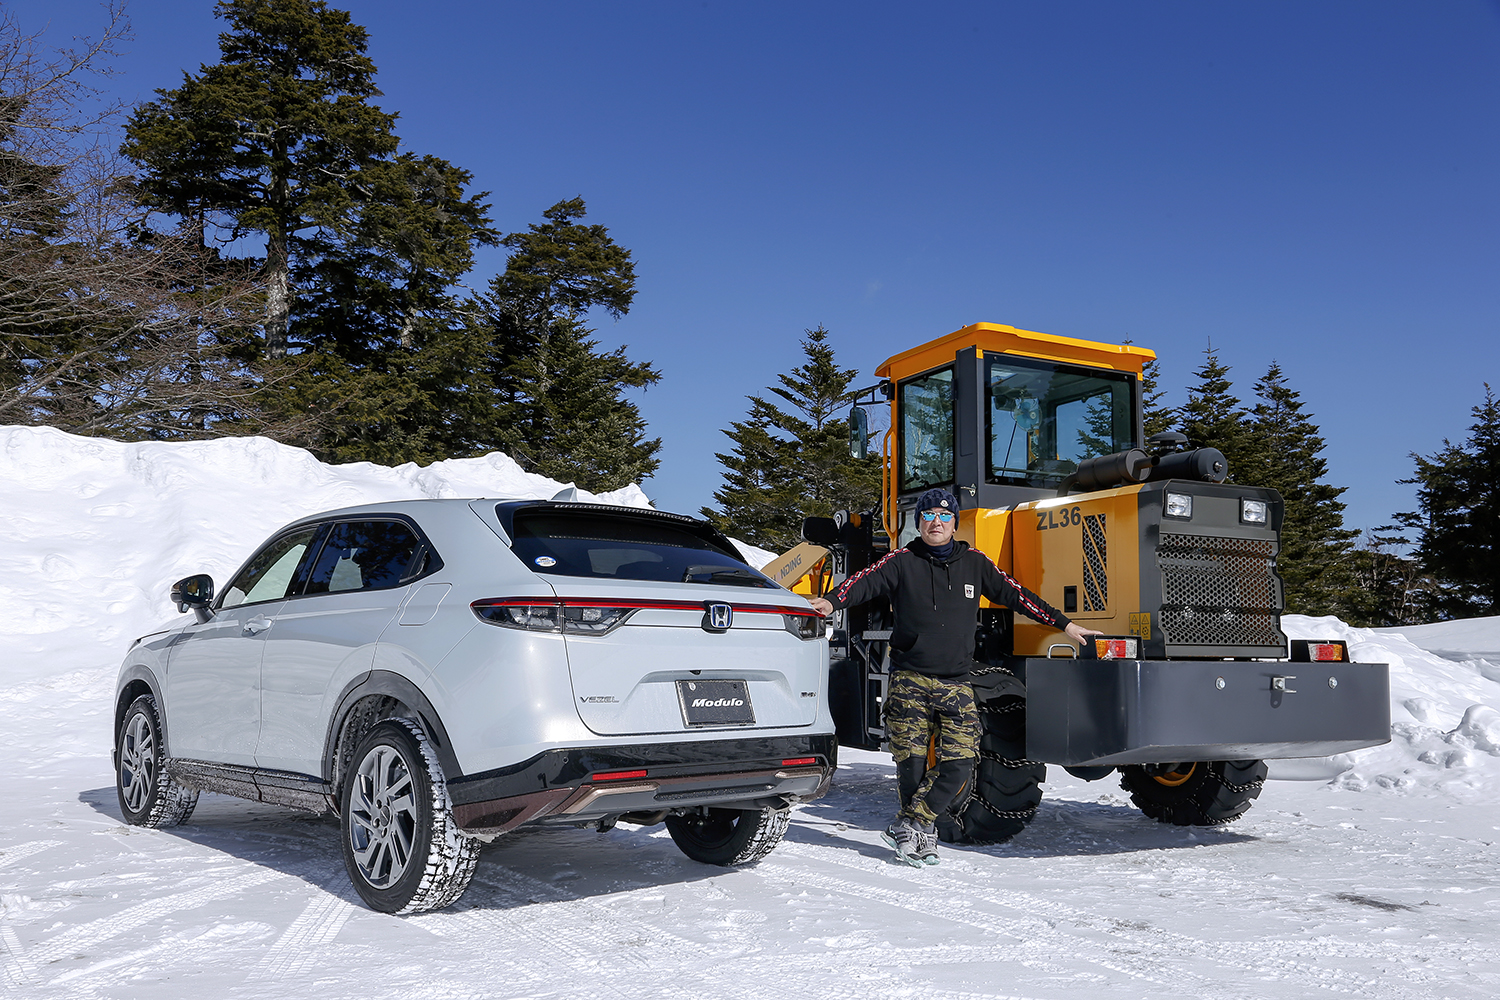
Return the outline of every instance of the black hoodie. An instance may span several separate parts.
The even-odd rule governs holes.
[[[966,675],[972,666],[980,596],[1061,631],[1070,620],[998,568],[984,554],[957,540],[947,559],[939,559],[920,537],[845,581],[835,592],[825,596],[835,609],[851,607],[882,596],[891,599],[896,621],[891,639],[891,660],[894,667],[936,677],[954,678]]]

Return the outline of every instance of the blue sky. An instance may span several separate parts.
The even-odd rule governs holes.
[[[598,338],[662,369],[663,381],[639,398],[653,433],[664,437],[661,472],[644,486],[663,508],[695,512],[720,484],[721,429],[745,414],[746,400],[799,360],[802,330],[825,324],[844,363],[867,374],[889,356],[977,320],[1112,342],[1127,338],[1158,351],[1170,402],[1179,403],[1210,342],[1230,367],[1241,398],[1275,359],[1326,436],[1330,482],[1347,487],[1348,525],[1369,528],[1412,506],[1409,455],[1463,440],[1486,381],[1500,388],[1500,5],[1483,2],[1116,3],[541,3],[354,0],[341,5],[369,30],[385,109],[398,112],[405,149],[442,156],[474,172],[500,230],[520,230],[556,201],[577,195],[637,260],[638,297],[622,321],[599,317]],[[211,2],[139,1],[128,10],[136,31],[107,86],[124,98],[142,101],[218,55]],[[96,2],[23,0],[7,4],[28,31],[49,25],[48,41],[97,30],[103,18]],[[495,252],[482,259],[476,287],[504,263]]]

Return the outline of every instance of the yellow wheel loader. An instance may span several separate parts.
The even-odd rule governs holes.
[[[1351,662],[1343,642],[1288,642],[1279,624],[1285,598],[1276,566],[1283,504],[1275,490],[1226,483],[1226,458],[1214,448],[1190,448],[1183,435],[1168,432],[1143,441],[1141,372],[1152,351],[977,323],[891,358],[876,370],[881,383],[861,393],[850,415],[851,449],[859,457],[879,446],[884,468],[883,502],[877,510],[807,519],[802,566],[829,550],[797,590],[825,593],[917,535],[912,506],[923,490],[943,486],[961,501],[957,535],[1056,608],[1104,635],[1080,649],[1066,635],[984,602],[976,626],[973,680],[984,726],[976,772],[954,812],[939,821],[940,836],[952,842],[996,842],[1017,834],[1035,814],[1048,763],[1091,781],[1117,772],[1135,804],[1150,817],[1181,825],[1224,824],[1242,815],[1260,791],[1270,758],[1326,756],[1389,741],[1389,682],[1387,665]],[[877,749],[886,739],[881,713],[889,674],[890,608],[874,602],[834,614],[830,658],[830,701],[843,745]]]

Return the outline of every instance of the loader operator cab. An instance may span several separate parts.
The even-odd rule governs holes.
[[[856,457],[865,453],[873,408],[891,402],[894,430],[886,450],[895,453],[887,469],[885,521],[896,545],[904,544],[917,534],[906,507],[922,491],[939,485],[957,494],[963,508],[999,508],[1051,496],[1083,460],[1141,447],[1139,377],[1142,366],[1155,355],[1141,348],[1090,343],[989,324],[977,324],[888,361],[877,372],[889,380],[856,405],[850,419]]]

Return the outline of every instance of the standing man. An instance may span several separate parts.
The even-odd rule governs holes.
[[[985,555],[954,539],[959,502],[944,489],[930,489],[919,497],[916,507],[920,536],[851,578],[827,598],[813,598],[812,607],[824,615],[880,597],[891,599],[895,620],[889,648],[893,670],[884,709],[891,750],[897,770],[900,811],[882,835],[902,862],[916,866],[938,864],[936,818],[950,807],[971,776],[979,738],[979,718],[970,679],[980,596],[1065,632],[1077,643],[1099,633],[1072,622],[995,566]],[[935,731],[937,767],[927,770],[927,753]]]

